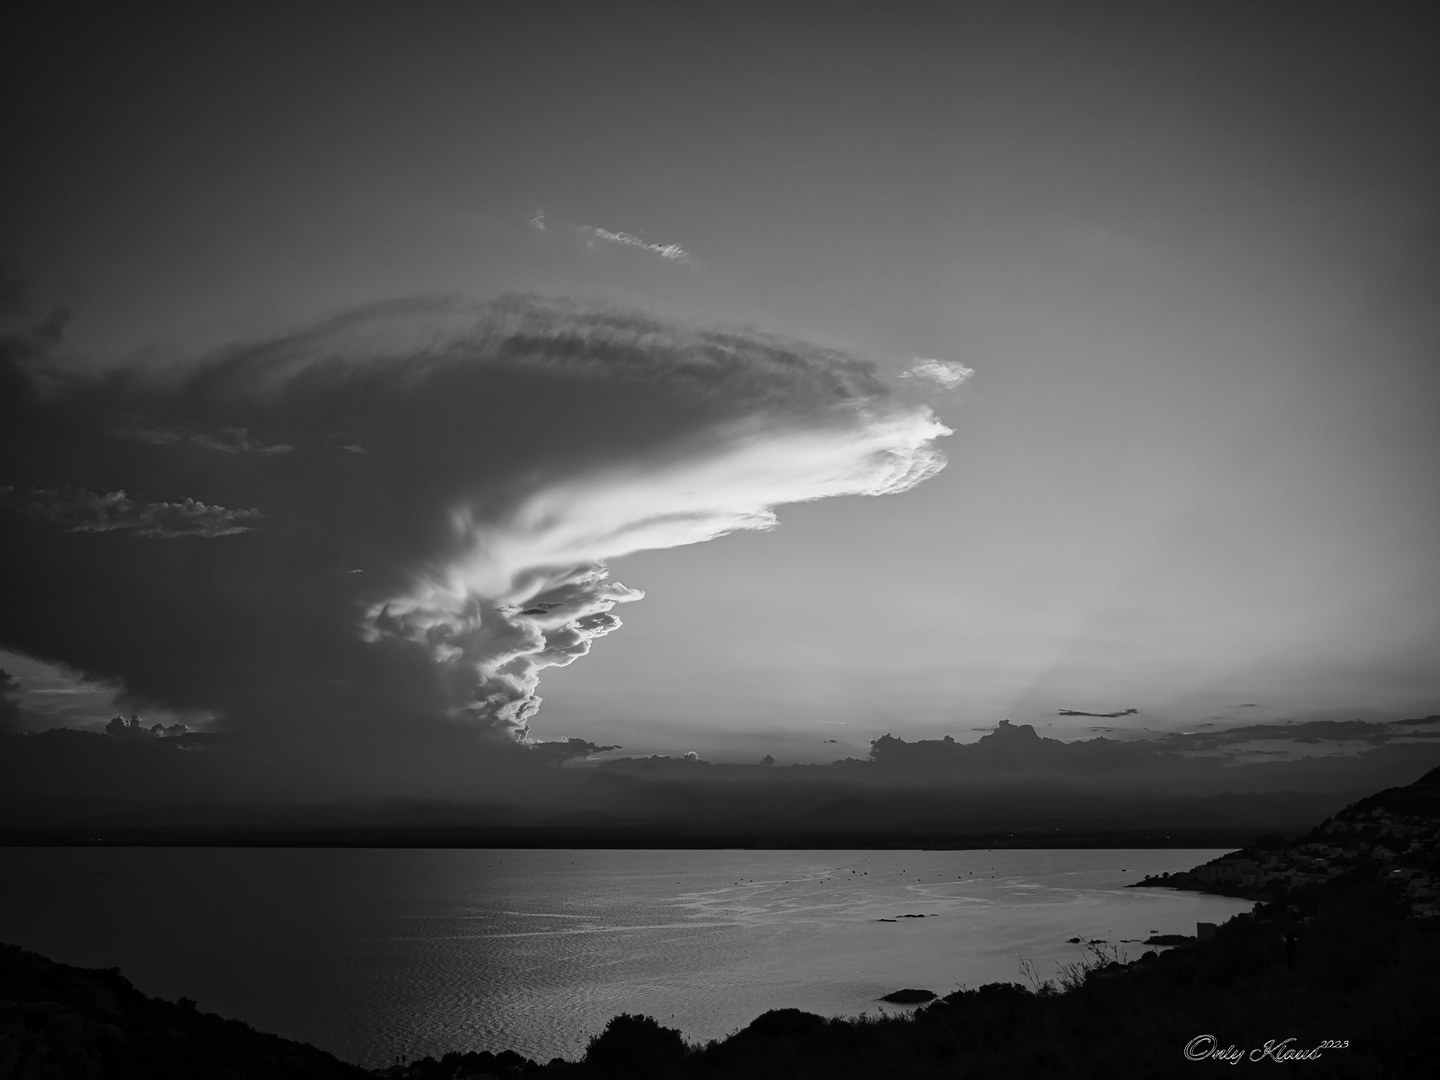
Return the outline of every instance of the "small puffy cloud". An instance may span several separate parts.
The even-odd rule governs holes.
[[[173,738],[192,733],[192,729],[184,723],[177,722],[168,726],[158,722],[154,723],[147,727],[138,715],[132,714],[128,720],[120,714],[111,719],[105,729],[107,734],[115,738],[131,739]]]
[[[901,379],[918,379],[935,383],[941,388],[947,390],[957,388],[974,375],[975,370],[959,362],[920,357],[917,362],[900,374]]]
[[[203,503],[188,497],[178,502],[137,503],[121,489],[102,495],[83,489],[39,489],[22,494],[9,486],[0,488],[0,507],[57,523],[72,533],[119,532],[138,537],[169,539],[184,537],[212,538],[248,532],[253,526],[244,522],[263,516],[257,509],[232,509]]]

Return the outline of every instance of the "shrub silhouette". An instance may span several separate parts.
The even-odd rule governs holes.
[[[585,1065],[607,1075],[619,1077],[667,1077],[673,1075],[685,1058],[688,1049],[678,1030],[662,1027],[653,1017],[629,1014],[622,1014],[611,1019],[602,1034],[591,1039],[584,1058]]]
[[[745,1028],[731,1037],[730,1041],[740,1043],[757,1040],[775,1039],[784,1040],[801,1040],[816,1030],[824,1027],[826,1022],[823,1017],[795,1008],[783,1008],[768,1011],[755,1019]]]

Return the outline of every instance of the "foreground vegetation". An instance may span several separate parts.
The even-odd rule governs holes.
[[[12,945],[0,945],[0,1076],[17,1080],[185,1080],[272,1077],[276,1080],[360,1080],[371,1075],[311,1046],[259,1032],[245,1023],[199,1012],[194,1003],[184,998],[174,1003],[140,993],[115,968],[90,970],[57,963]]]

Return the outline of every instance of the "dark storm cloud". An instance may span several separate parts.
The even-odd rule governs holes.
[[[20,709],[17,695],[20,689],[19,679],[0,668],[0,735],[13,734],[17,729]]]
[[[774,527],[776,506],[828,496],[904,492],[944,465],[931,443],[948,432],[926,407],[896,402],[863,358],[745,330],[695,329],[626,312],[511,296],[497,301],[421,300],[374,305],[295,334],[243,346],[186,366],[81,375],[46,360],[59,341],[50,321],[5,339],[0,376],[13,390],[0,406],[10,557],[0,569],[0,646],[123,684],[128,701],[216,713],[223,725],[305,764],[287,779],[282,763],[267,772],[278,786],[315,778],[463,788],[472,783],[477,732],[526,737],[542,669],[571,663],[620,623],[611,609],[643,594],[610,580],[605,560],[635,551],[701,542],[733,531]],[[529,755],[536,763],[603,749],[565,744]],[[491,772],[514,780],[511,750],[493,750]]]
[[[1138,714],[1138,709],[1132,708],[1111,712],[1093,712],[1060,708],[1056,714],[1063,716],[1078,716],[1102,718],[1116,718],[1124,716]]]

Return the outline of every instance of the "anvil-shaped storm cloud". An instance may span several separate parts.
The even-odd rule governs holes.
[[[633,552],[705,542],[734,531],[772,528],[780,505],[829,497],[902,493],[944,467],[933,441],[950,433],[926,406],[895,401],[871,364],[855,355],[747,330],[698,328],[624,311],[525,297],[489,301],[417,300],[371,306],[306,330],[166,370],[66,376],[12,338],[3,375],[16,390],[6,407],[6,514],[25,550],[6,572],[9,603],[0,625],[3,646],[124,683],[137,697],[210,711],[238,727],[339,722],[345,713],[446,716],[525,740],[543,668],[569,664],[621,624],[612,609],[644,594],[610,579],[606,562]],[[204,504],[212,515],[245,515],[244,531],[161,535],[120,529],[104,535],[64,529],[64,515],[29,513],[26,506],[55,506],[67,491],[80,501],[119,491],[139,505]]]

